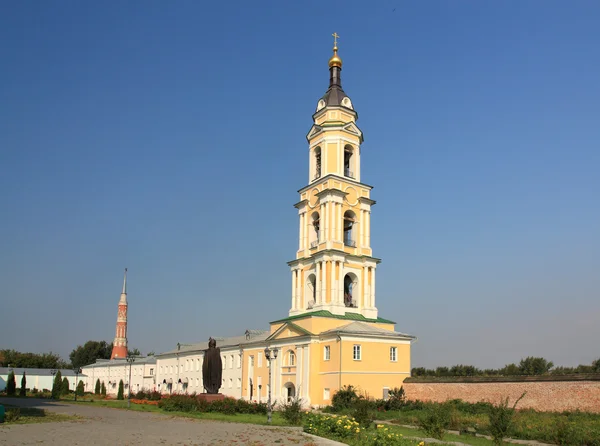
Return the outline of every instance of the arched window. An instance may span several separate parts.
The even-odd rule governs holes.
[[[308,297],[307,308],[308,309],[312,308],[316,302],[316,278],[315,274],[310,274],[307,280],[307,292],[304,294]]]
[[[294,351],[290,350],[288,353],[288,365],[291,366],[295,366],[295,355]]]
[[[346,145],[344,149],[344,176],[351,178],[355,178],[354,171],[354,150],[350,145]]]
[[[311,216],[311,222],[310,239],[310,247],[313,248],[317,247],[319,243],[320,233],[320,220],[318,212],[314,212]]]
[[[315,162],[315,172],[314,179],[317,179],[321,177],[321,151],[320,147],[316,147],[314,150]]]
[[[355,234],[353,229],[355,221],[355,214],[351,211],[346,211],[343,218],[344,244],[351,247],[356,247]]]
[[[344,276],[344,305],[347,307],[357,307],[357,296],[355,296],[354,291],[356,287],[357,281],[357,277],[353,274],[349,273]]]

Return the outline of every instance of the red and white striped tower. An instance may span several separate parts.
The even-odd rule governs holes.
[[[116,333],[113,345],[111,359],[118,358],[127,358],[127,307],[128,309],[126,285],[127,277],[127,268],[125,268],[123,287],[118,306],[118,314],[116,326]]]

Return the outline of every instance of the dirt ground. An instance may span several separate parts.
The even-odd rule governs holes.
[[[10,425],[0,424],[0,445],[156,445],[250,445],[254,446],[271,445],[292,445],[307,446],[331,444],[325,440],[321,441],[305,437],[298,428],[282,428],[204,420],[196,420],[157,414],[98,407],[57,403],[45,400],[3,398],[0,403],[24,407],[38,407],[53,412],[78,415],[83,418],[74,421],[18,425]]]

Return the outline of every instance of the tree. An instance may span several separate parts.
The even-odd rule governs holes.
[[[149,352],[148,351],[147,356],[155,356],[155,352],[153,351]]]
[[[61,394],[62,384],[62,376],[60,371],[57,371],[54,381],[52,389],[52,398],[55,399],[59,399]]]
[[[21,381],[20,396],[24,397],[25,395],[26,397],[26,374],[24,370],[23,375]]]
[[[594,373],[600,373],[600,357],[592,362],[592,369]]]
[[[6,392],[8,396],[14,396],[16,393],[16,383],[14,371],[11,370],[8,375],[7,379],[6,388]]]
[[[131,350],[128,350],[128,355],[131,356],[141,356],[141,353],[139,349],[135,348]]]
[[[500,374],[504,376],[511,376],[520,375],[521,373],[519,368],[520,367],[513,363],[511,363],[499,370]]]
[[[84,382],[81,380],[80,380],[77,386],[76,391],[76,395],[78,396],[82,396],[84,395],[85,387]]]
[[[539,357],[528,357],[521,360],[519,366],[519,370],[522,375],[542,375],[548,373],[554,365],[551,361],[547,361],[545,358]]]
[[[99,378],[98,378],[95,385],[95,389],[94,394],[96,395],[100,395],[101,391],[101,387]]]
[[[123,380],[120,380],[119,385],[117,399],[119,400],[123,400],[124,398],[124,385]]]
[[[5,349],[0,351],[0,365],[9,364],[13,367],[26,368],[68,368],[69,366],[66,362],[61,359],[60,356],[51,352],[42,354],[32,353],[25,353],[13,350]]]
[[[61,384],[61,389],[60,391],[61,395],[68,395],[70,390],[70,388],[69,381],[67,377],[64,377]]]
[[[105,384],[106,383],[102,382],[101,387],[101,394],[102,396],[106,396],[107,393]]]
[[[73,367],[82,367],[93,363],[98,359],[110,359],[112,351],[113,343],[109,344],[105,341],[93,341],[91,340],[86,342],[83,346],[79,346],[70,353],[69,357]]]

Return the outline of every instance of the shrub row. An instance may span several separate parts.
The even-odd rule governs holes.
[[[168,398],[163,398],[158,402],[158,407],[167,411],[196,412],[217,412],[227,414],[235,414],[239,413],[248,414],[267,414],[267,404],[250,402],[226,397],[224,400],[217,400],[209,402],[195,393],[193,394],[171,394]]]

